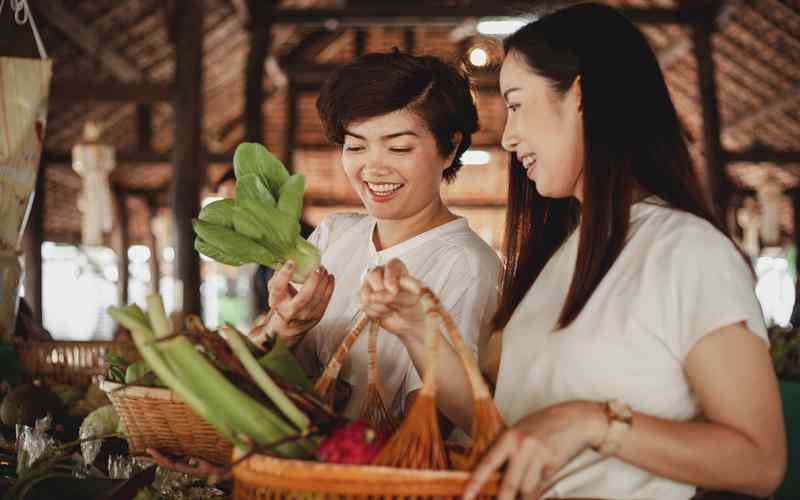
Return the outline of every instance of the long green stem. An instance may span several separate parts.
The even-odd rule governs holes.
[[[190,381],[196,393],[201,394],[204,399],[222,415],[227,423],[238,432],[246,435],[259,444],[269,443],[288,435],[297,433],[296,429],[235,386],[198,352],[186,338],[180,336],[161,342],[160,349],[176,369],[178,375],[181,379]],[[311,447],[309,442],[287,444],[279,451],[288,456],[298,456]]]
[[[174,373],[153,341],[155,334],[127,311],[121,308],[109,308],[109,314],[122,325],[127,327],[131,332],[134,342],[142,357],[165,384],[191,406],[193,410],[226,438],[237,446],[246,449],[246,443],[239,439],[214,407],[204,399],[197,396],[195,392]]]
[[[223,336],[254,381],[293,424],[301,431],[305,431],[310,426],[310,420],[289,398],[275,383],[260,365],[248,348],[241,334],[233,327],[226,325],[223,329]]]

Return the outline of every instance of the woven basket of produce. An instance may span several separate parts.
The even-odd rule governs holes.
[[[23,341],[16,344],[17,351],[22,370],[26,378],[33,379],[39,379],[49,384],[53,383],[68,384],[80,386],[86,386],[98,381],[108,368],[106,357],[107,353],[111,352],[132,360],[138,360],[139,356],[134,344],[129,342],[93,341]]]
[[[189,405],[169,389],[120,384],[103,380],[100,387],[105,391],[125,426],[129,448],[132,454],[145,454],[149,447],[169,454],[202,458],[218,464],[227,464],[231,456],[231,444],[204,420],[198,416]]]
[[[403,421],[398,425],[391,421],[377,390],[377,324],[369,322],[364,315],[344,340],[315,386],[316,395],[328,403],[345,356],[358,337],[369,324],[368,355],[368,392],[361,416],[367,424],[366,431],[356,422],[347,426],[344,431],[329,433],[315,453],[318,459],[343,463],[324,463],[308,460],[293,460],[267,454],[234,452],[233,476],[235,480],[234,499],[240,500],[288,499],[306,495],[341,499],[362,498],[366,495],[377,499],[402,497],[413,499],[433,496],[459,497],[463,492],[473,468],[503,427],[503,423],[474,359],[466,347],[452,319],[430,290],[407,282],[405,287],[416,290],[428,313],[427,351],[428,358],[421,392]],[[472,448],[458,452],[446,448],[439,430],[435,400],[437,347],[441,333],[439,326],[440,320],[467,370],[474,395],[475,407],[472,432],[473,440]],[[483,488],[481,498],[494,498],[497,490],[497,478]],[[375,443],[369,432],[379,432],[388,437],[380,444]]]

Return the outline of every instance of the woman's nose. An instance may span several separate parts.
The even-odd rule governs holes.
[[[501,139],[501,144],[504,149],[508,151],[514,151],[519,141],[516,132],[512,127],[507,119]]]

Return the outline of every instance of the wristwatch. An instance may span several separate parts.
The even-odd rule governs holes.
[[[604,457],[615,455],[621,447],[623,434],[628,431],[633,424],[633,412],[629,406],[619,399],[615,399],[607,402],[603,405],[604,412],[608,421],[608,427],[603,440],[596,451]]]

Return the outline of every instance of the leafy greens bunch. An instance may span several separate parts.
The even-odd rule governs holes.
[[[234,156],[234,172],[237,179],[234,198],[215,201],[202,208],[197,219],[192,219],[196,236],[194,248],[200,253],[220,263],[236,266],[248,263],[257,263],[277,270],[288,260],[293,260],[297,267],[292,279],[299,283],[304,282],[308,275],[320,265],[320,251],[301,236],[299,219],[302,211],[305,177],[299,173],[290,175],[282,163],[262,145],[257,143],[242,143],[236,149]]]

